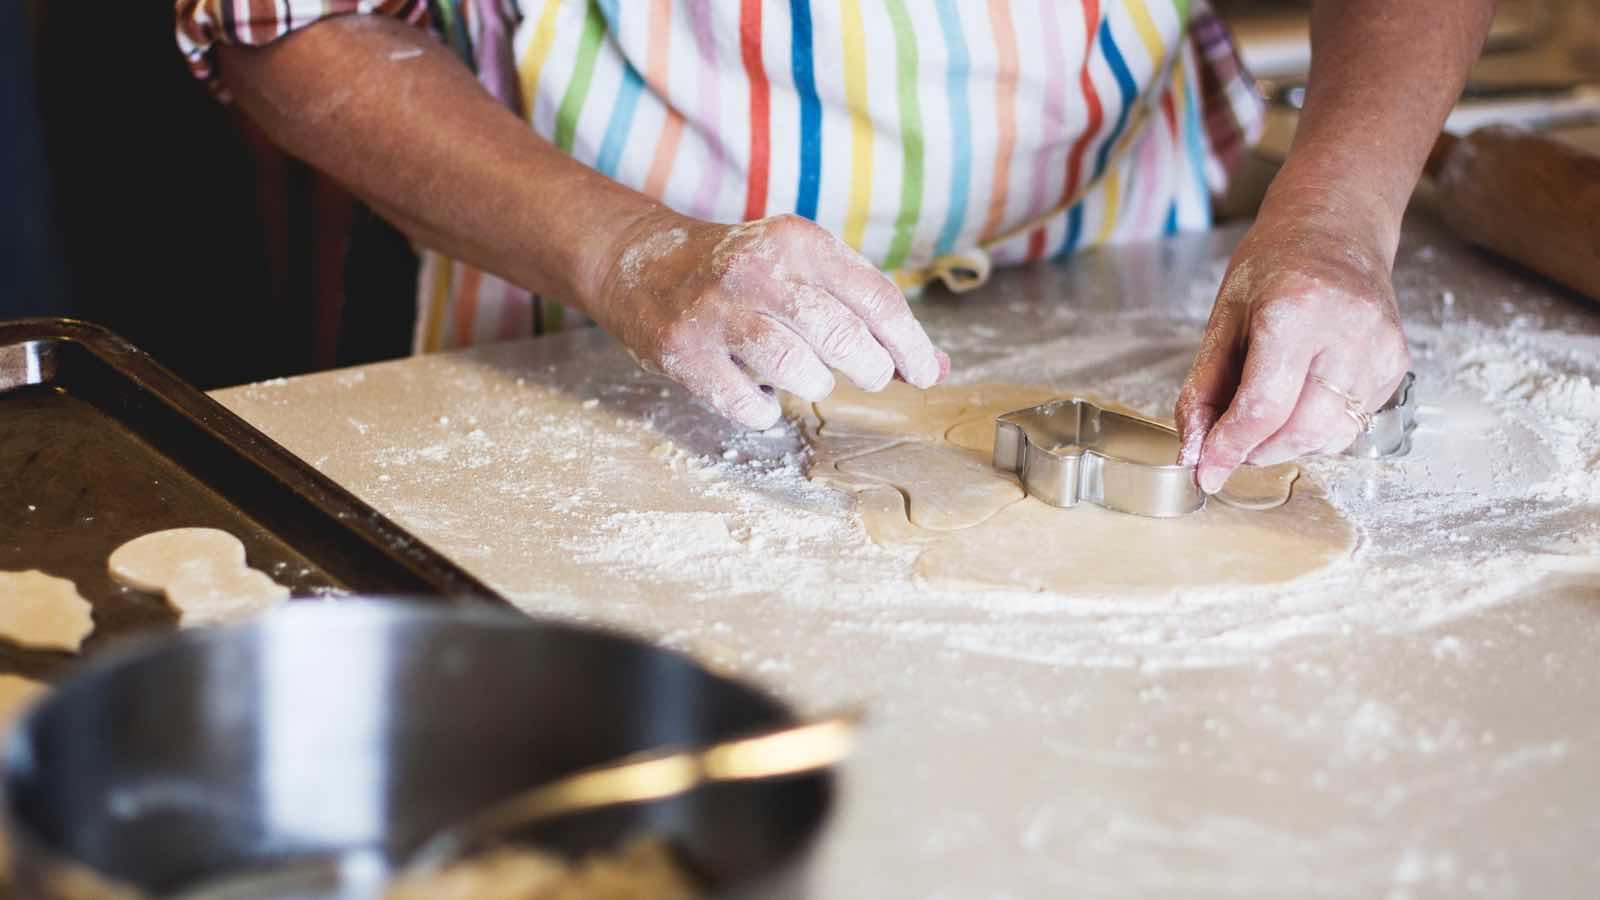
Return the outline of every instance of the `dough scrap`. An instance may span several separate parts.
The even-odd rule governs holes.
[[[77,652],[94,627],[90,605],[77,591],[73,581],[51,576],[36,570],[19,572],[0,572],[0,636],[27,647]]]
[[[111,575],[119,582],[137,590],[163,594],[180,614],[180,624],[186,626],[225,623],[241,620],[288,598],[289,591],[264,573],[247,567],[245,548],[239,540],[227,532],[209,528],[181,528],[149,533],[117,547],[108,560]]]
[[[1349,555],[1355,544],[1355,531],[1293,465],[1243,470],[1229,486],[1240,506],[1214,501],[1199,513],[1173,519],[1154,519],[1111,512],[1090,504],[1062,510],[1029,497],[1000,504],[1000,493],[983,486],[998,478],[1021,494],[1014,480],[991,470],[994,415],[1071,393],[1005,384],[934,388],[925,392],[897,383],[874,395],[841,384],[829,399],[795,411],[813,448],[810,477],[856,491],[866,531],[880,544],[919,549],[914,571],[929,580],[954,586],[1018,588],[1067,594],[1163,594],[1180,588],[1279,584],[1307,575]]]

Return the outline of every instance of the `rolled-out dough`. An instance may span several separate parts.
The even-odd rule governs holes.
[[[112,553],[108,562],[111,575],[121,583],[137,590],[163,594],[179,612],[181,625],[204,625],[238,621],[287,599],[289,591],[264,573],[247,567],[244,545],[230,533],[211,528],[180,528],[150,533],[123,544]]]
[[[1005,384],[936,388],[923,392],[897,382],[875,395],[842,384],[827,400],[797,409],[813,451],[811,477],[856,491],[866,530],[880,544],[918,548],[917,573],[943,584],[1020,588],[1069,594],[1152,594],[1185,587],[1274,584],[1304,576],[1348,555],[1355,545],[1355,530],[1293,466],[1241,470],[1230,490],[1237,506],[1211,501],[1203,511],[1176,519],[1155,519],[1110,512],[1089,503],[1063,510],[1023,496],[1014,478],[991,468],[995,415],[1070,393]]]
[[[946,448],[934,442],[908,441],[846,460],[838,464],[839,471],[898,487],[910,485],[942,485],[939,490],[918,490],[906,494],[909,519],[920,527],[941,531],[964,529],[980,523],[1025,496],[1015,480],[998,476],[989,464],[968,454],[952,453]]]
[[[72,581],[47,575],[36,570],[20,572],[0,572],[0,636],[27,647],[77,652],[94,627],[90,605],[77,591]]]

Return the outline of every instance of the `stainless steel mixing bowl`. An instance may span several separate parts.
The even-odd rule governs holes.
[[[700,743],[794,720],[784,705],[750,687],[709,673],[685,656],[600,631],[531,621],[514,614],[395,603],[294,604],[249,626],[187,633],[109,653],[72,676],[15,728],[5,753],[4,818],[13,848],[15,887],[23,897],[117,896],[116,889],[152,897],[180,893],[241,871],[267,869],[333,853],[371,862],[401,858],[432,832],[510,793],[590,765],[662,745]],[[537,841],[571,853],[610,849],[629,836],[650,832],[667,838],[716,896],[795,896],[802,890],[799,861],[822,825],[835,785],[831,773],[708,787],[668,800],[583,814],[541,826]]]

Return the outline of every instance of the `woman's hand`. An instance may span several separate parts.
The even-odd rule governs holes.
[[[640,219],[623,233],[598,278],[598,295],[591,308],[598,323],[621,341],[646,369],[672,377],[722,415],[756,430],[774,425],[782,414],[770,388],[782,389],[810,401],[821,400],[833,390],[835,369],[864,390],[879,391],[897,374],[919,389],[937,385],[948,372],[949,358],[935,349],[895,284],[827,230],[797,216],[780,216],[741,225],[717,225],[658,210]]]
[[[1278,218],[1264,212],[1236,251],[1217,298],[1197,360],[1180,393],[1176,413],[1183,448],[1180,463],[1197,466],[1198,483],[1208,494],[1218,491],[1234,468],[1243,463],[1274,464],[1309,453],[1342,451],[1361,430],[1353,411],[1373,413],[1391,396],[1409,367],[1409,354],[1399,320],[1383,242],[1368,240],[1346,225],[1319,223],[1317,215],[1298,212]]]
[[[1286,162],[1272,183],[1255,224],[1239,247],[1224,281],[1198,359],[1179,397],[1176,416],[1183,439],[1182,462],[1196,465],[1200,487],[1214,493],[1241,462],[1273,463],[1305,453],[1342,450],[1358,434],[1357,412],[1371,413],[1390,397],[1410,364],[1390,277],[1403,214],[1430,150],[1488,33],[1495,6],[1493,0],[1461,0],[1446,4],[1417,0],[1314,0],[1311,19],[1312,62],[1305,99]]]

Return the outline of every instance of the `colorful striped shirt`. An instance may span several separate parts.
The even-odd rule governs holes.
[[[1091,245],[1141,240],[1209,226],[1211,197],[1223,190],[1229,165],[1255,136],[1261,107],[1224,28],[1203,0],[635,0],[177,0],[179,43],[197,74],[209,78],[217,41],[262,44],[333,14],[380,13],[431,26],[472,67],[485,87],[559,148],[599,171],[686,214],[730,224],[790,211],[835,231],[912,292],[936,277],[958,287],[983,280],[990,266],[1061,257]],[[416,346],[425,351],[552,330],[575,317],[488,273],[424,249]]]

